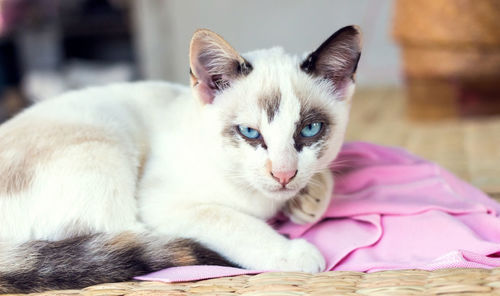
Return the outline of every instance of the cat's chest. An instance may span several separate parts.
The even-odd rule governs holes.
[[[180,204],[215,204],[225,206],[264,220],[271,218],[281,208],[281,204],[266,197],[253,190],[249,190],[243,186],[235,184],[229,180],[224,172],[218,169],[212,162],[202,158],[190,157],[190,153],[197,153],[194,151],[190,151],[188,147],[178,150],[173,147],[168,148],[164,147],[159,154],[155,152],[148,161],[147,170],[140,182],[141,192],[146,195],[141,198],[146,202],[157,204],[164,210],[171,210]]]
[[[222,188],[217,188],[220,195],[216,195],[212,202],[223,204],[239,211],[263,220],[267,220],[276,215],[277,212],[282,208],[282,204],[265,197],[257,192],[247,190],[239,186],[233,184],[229,184]]]

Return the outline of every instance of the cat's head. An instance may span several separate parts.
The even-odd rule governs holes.
[[[257,191],[270,198],[281,201],[291,198],[307,185],[312,175],[328,166],[338,153],[343,140],[348,118],[351,97],[354,90],[355,74],[361,50],[361,38],[359,29],[354,26],[347,26],[334,33],[313,52],[302,58],[285,54],[281,48],[256,51],[240,55],[220,36],[208,30],[197,30],[192,38],[190,50],[192,88],[203,106],[204,112],[208,114],[207,131],[216,132],[212,137],[220,139],[218,144],[224,153],[224,168],[229,178],[245,188]]]

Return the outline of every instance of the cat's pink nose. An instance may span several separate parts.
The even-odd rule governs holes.
[[[283,186],[287,185],[290,181],[290,180],[294,178],[297,172],[297,170],[294,170],[290,171],[271,171],[271,174],[276,181],[277,181]]]

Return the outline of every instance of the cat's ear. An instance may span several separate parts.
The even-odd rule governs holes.
[[[216,94],[229,86],[236,79],[249,73],[252,69],[252,65],[242,57],[219,35],[206,29],[200,29],[195,32],[192,38],[190,46],[190,66],[191,84],[194,89],[203,103],[212,103]]]
[[[302,62],[300,66],[302,70],[311,75],[328,79],[334,84],[336,90],[343,89],[350,82],[354,82],[355,74],[361,53],[361,33],[359,27],[355,26],[348,26],[339,30],[332,35],[324,42]]]

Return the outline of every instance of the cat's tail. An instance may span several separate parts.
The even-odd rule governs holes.
[[[141,275],[168,267],[192,265],[214,265],[233,266],[231,263],[215,252],[208,249],[193,240],[185,239],[177,239],[167,240],[149,235],[142,235],[130,233],[123,233],[118,235],[102,234],[85,235],[54,242],[44,241],[34,241],[15,246],[0,245],[0,293],[18,293],[37,292],[55,289],[72,289],[81,288],[95,284],[130,280],[135,276]]]

